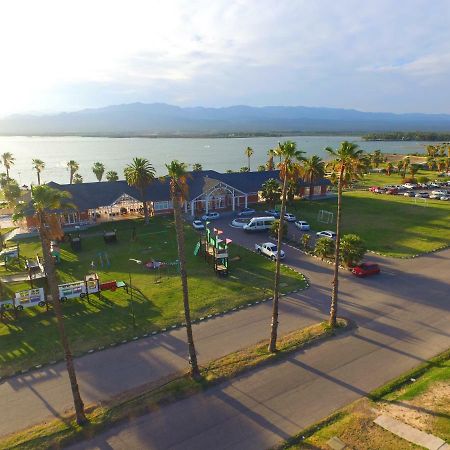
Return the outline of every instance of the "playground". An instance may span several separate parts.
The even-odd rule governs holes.
[[[67,330],[75,354],[164,328],[184,321],[176,239],[172,218],[156,217],[146,226],[140,219],[104,224],[76,234],[72,239],[56,244],[55,262],[60,285],[71,283],[72,292],[83,287],[86,274],[97,273],[99,286],[104,285],[104,290],[93,290],[89,296],[69,295],[63,304]],[[227,277],[218,276],[213,265],[205,260],[204,255],[193,255],[200,236],[187,224],[185,228],[187,264],[192,318],[198,318],[270,296],[273,285],[273,263],[233,243],[228,246]],[[37,305],[14,314],[13,308],[6,309],[0,322],[0,376],[37,364],[62,357],[53,310]],[[20,260],[9,260],[7,267],[0,267],[0,278],[25,272],[25,259],[36,259],[36,255],[42,255],[39,239],[20,240]],[[18,292],[30,290],[30,281],[26,279],[1,283],[1,300],[13,298]],[[302,275],[282,268],[282,290],[287,291],[305,286]],[[45,277],[33,280],[33,288],[47,290]]]

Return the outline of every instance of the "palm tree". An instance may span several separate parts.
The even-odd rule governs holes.
[[[397,163],[397,169],[399,174],[401,174],[403,170],[404,166],[404,162],[403,160],[399,160]]]
[[[250,171],[250,159],[251,157],[254,153],[253,149],[251,147],[247,147],[245,150],[245,155],[247,156],[248,160],[248,171]]]
[[[136,188],[140,193],[143,204],[145,224],[149,224],[149,216],[147,202],[145,196],[145,190],[155,178],[155,169],[146,158],[134,158],[132,164],[127,165],[124,171],[125,178],[128,184]]]
[[[261,187],[261,195],[269,205],[269,206],[274,207],[279,202],[281,194],[281,190],[279,181],[275,179],[271,178],[263,183]]]
[[[83,402],[79,390],[72,354],[66,333],[60,300],[55,268],[54,261],[50,252],[50,241],[54,238],[52,231],[54,228],[54,223],[51,219],[51,211],[63,209],[74,208],[69,202],[70,196],[68,192],[55,189],[47,185],[42,185],[32,188],[32,203],[37,221],[41,243],[47,280],[52,300],[53,308],[56,318],[61,344],[64,352],[67,370],[70,382],[74,404],[77,424],[82,425],[87,423]],[[23,217],[24,212],[23,208],[17,209],[15,218]]]
[[[434,156],[427,156],[427,158],[426,163],[429,169],[429,170],[433,170],[435,168],[436,164],[436,160]]]
[[[371,156],[371,160],[374,166],[377,168],[379,167],[380,163],[382,163],[384,159],[383,155],[381,151],[382,150],[375,150],[373,154],[369,155]]]
[[[67,164],[67,169],[69,170],[70,176],[70,184],[73,184],[73,179],[75,174],[79,169],[79,163],[73,160],[70,160]]]
[[[426,147],[427,155],[432,157],[436,157],[438,153],[438,148],[436,146],[432,145],[429,145]]]
[[[268,153],[269,158],[266,164],[267,170],[270,171],[274,170],[275,166],[274,165],[274,161],[275,151],[274,149],[270,149],[269,148]]]
[[[411,164],[409,167],[409,172],[412,178],[414,178],[415,174],[419,171],[420,167],[418,164]]]
[[[315,182],[319,179],[323,178],[325,174],[325,163],[318,155],[314,155],[308,159],[304,160],[302,165],[301,174],[305,181],[309,182],[309,197],[311,200],[313,193],[313,186]]]
[[[42,160],[38,159],[33,159],[32,162],[33,167],[36,171],[37,175],[38,183],[39,186],[41,184],[40,175],[42,171],[43,171],[45,167],[45,163]]]
[[[336,151],[328,146],[325,150],[329,153],[333,160],[328,163],[327,167],[331,172],[331,179],[338,184],[338,198],[336,224],[336,240],[333,284],[330,312],[330,326],[335,327],[337,314],[338,288],[338,277],[340,254],[342,199],[342,192],[344,187],[361,178],[365,168],[365,164],[363,158],[363,152],[356,144],[344,141]]]
[[[272,317],[270,339],[268,350],[270,352],[276,352],[278,325],[279,293],[280,281],[280,258],[279,258],[283,234],[283,224],[286,206],[287,188],[289,182],[297,181],[300,175],[300,167],[298,162],[304,159],[302,155],[304,152],[296,149],[296,143],[291,141],[287,141],[282,144],[279,144],[277,148],[277,154],[283,160],[278,166],[280,170],[280,177],[282,181],[282,198],[280,215],[277,242],[277,249],[278,249],[276,261]]]
[[[12,165],[14,165],[15,158],[14,157],[11,152],[6,152],[1,155],[1,156],[4,167],[5,165],[6,172],[6,176],[9,181],[10,178],[9,173],[9,169],[10,171]]]
[[[106,174],[106,178],[108,182],[114,182],[119,180],[119,179],[118,175],[116,171],[108,171]]]
[[[200,373],[198,365],[192,330],[188,290],[188,284],[186,266],[185,243],[181,206],[183,202],[187,201],[188,194],[187,175],[187,164],[175,160],[166,165],[170,179],[170,191],[173,204],[174,217],[177,240],[179,263],[180,261],[180,272],[183,295],[183,303],[185,316],[188,347],[192,377],[195,379],[200,379]]]
[[[440,158],[437,162],[437,168],[439,172],[442,172],[446,166],[447,161],[446,163],[447,158]]]
[[[83,183],[83,178],[80,174],[76,173],[73,178],[73,184],[79,184]]]
[[[96,177],[99,183],[100,182],[101,182],[103,175],[105,171],[105,167],[103,163],[99,162],[95,162],[93,165],[92,170]]]
[[[192,170],[196,172],[198,171],[202,171],[203,169],[202,164],[200,163],[194,163],[192,166]]]
[[[386,173],[389,177],[390,176],[394,167],[392,162],[388,162],[386,166]]]

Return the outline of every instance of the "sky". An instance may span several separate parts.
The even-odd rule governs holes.
[[[71,111],[85,108],[136,102],[162,102],[181,106],[278,105],[295,105],[351,108],[367,111],[450,113],[450,0],[338,0],[144,0],[75,0],[2,0],[0,4],[0,116],[14,113]]]

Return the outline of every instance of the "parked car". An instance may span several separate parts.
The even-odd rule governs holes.
[[[379,265],[375,263],[367,262],[368,263],[363,263],[354,267],[352,270],[352,272],[355,276],[360,277],[364,277],[372,275],[379,274],[380,273],[380,269]]]
[[[441,196],[448,195],[448,194],[447,190],[439,189],[441,190],[434,190],[430,193],[433,195]]]
[[[217,212],[208,212],[202,216],[202,219],[203,221],[214,220],[218,219],[220,216],[221,215]]]
[[[405,187],[407,189],[415,189],[417,186],[417,184],[413,183],[406,183],[402,185],[404,186],[402,187]]]
[[[427,192],[419,192],[414,196],[417,198],[429,198],[429,193]]]
[[[284,215],[284,219],[289,222],[294,222],[296,221],[296,217],[293,214],[289,213],[285,213]]]
[[[270,242],[266,242],[266,243],[259,244],[255,244],[255,251],[258,253],[268,257],[273,260],[276,260],[278,255],[277,246],[276,244]],[[284,250],[280,250],[279,256],[282,260],[285,256]]]
[[[264,212],[264,213],[277,219],[281,218],[280,217],[280,215],[278,211],[274,210],[267,210],[265,211]]]
[[[248,223],[243,226],[243,230],[246,232],[260,232],[269,230],[272,226],[275,220],[276,220],[275,217],[271,216],[266,216],[268,217],[254,217],[250,219]]]
[[[381,187],[375,186],[371,186],[369,189],[369,191],[373,192],[377,192],[380,188]]]
[[[308,231],[310,230],[310,226],[306,221],[298,220],[293,224],[302,231]]]
[[[385,192],[386,194],[391,195],[397,195],[398,193],[398,189],[393,187],[388,189]]]
[[[429,193],[429,198],[432,199],[441,199],[439,198],[443,195],[438,194],[435,194],[431,193],[430,195]]]
[[[336,233],[332,231],[328,230],[324,231],[321,231],[316,233],[316,237],[318,238],[322,238],[323,237],[335,240],[336,238]]]
[[[409,197],[415,197],[416,194],[412,191],[406,191],[408,192],[404,192],[403,195]]]
[[[243,208],[238,214],[239,217],[243,217],[251,215],[255,213],[256,211],[254,209],[250,208]]]
[[[205,227],[204,223],[200,220],[194,220],[192,223],[193,228],[197,230],[201,230],[205,229]]]
[[[244,228],[252,219],[248,217],[235,217],[231,223],[231,226],[238,228]]]
[[[446,195],[445,196],[441,196],[440,199],[440,200],[444,201],[448,201],[450,200],[450,196]]]

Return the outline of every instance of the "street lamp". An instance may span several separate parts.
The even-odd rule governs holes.
[[[133,328],[136,328],[136,321],[134,309],[133,296],[132,280],[131,275],[131,270],[129,266],[129,276],[130,296],[130,307],[132,318]],[[131,258],[129,258],[129,261],[141,265],[142,261],[137,259]]]

